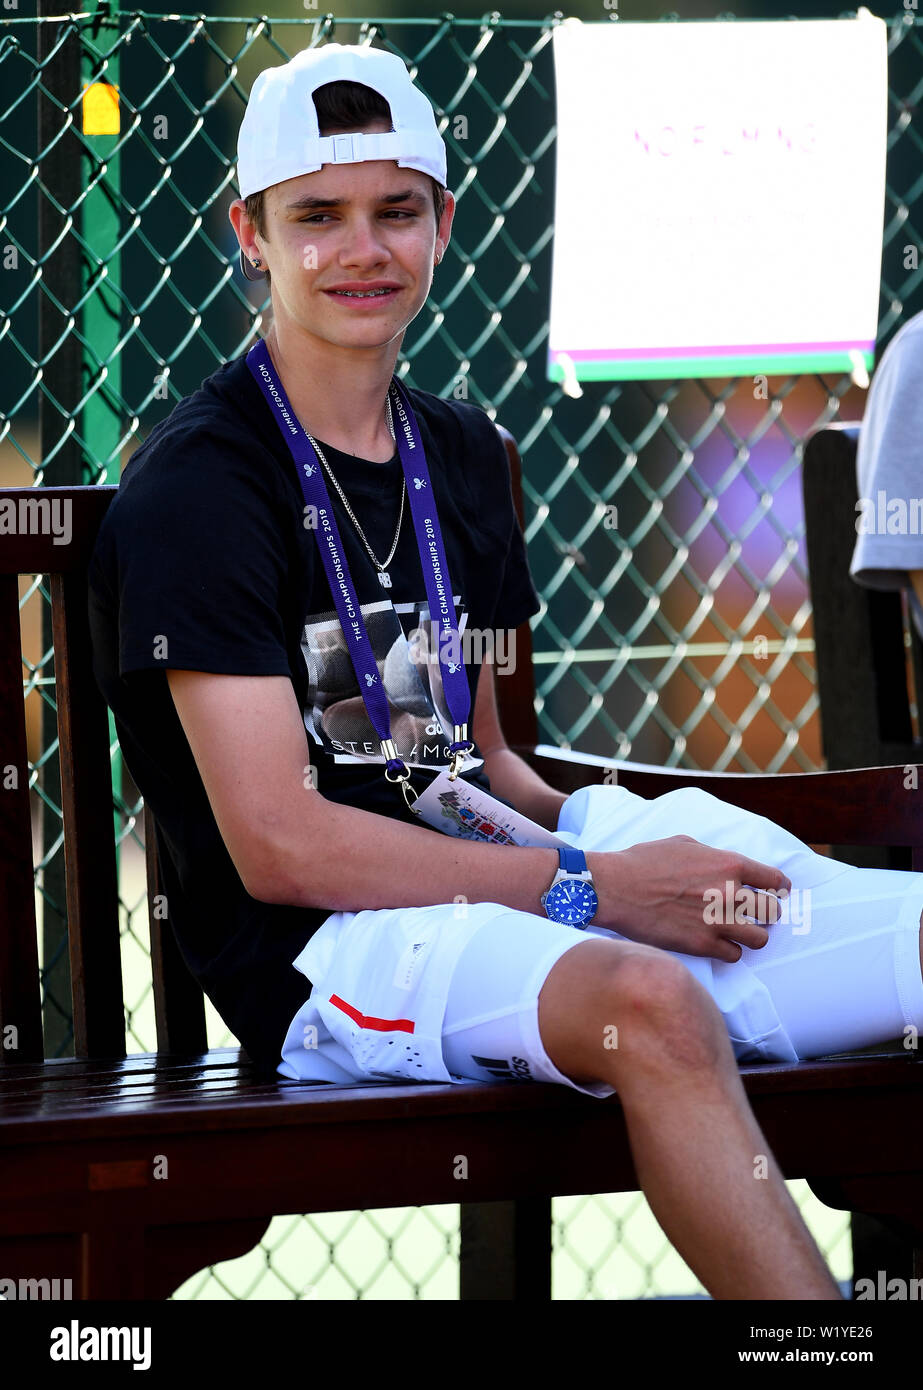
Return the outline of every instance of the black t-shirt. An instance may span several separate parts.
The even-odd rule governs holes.
[[[129,460],[102,525],[90,566],[89,612],[96,680],[112,710],[125,762],[155,818],[167,912],[183,958],[252,1060],[274,1067],[290,1022],[311,989],[291,963],[330,912],[258,901],[247,893],[222,839],[168,688],[166,669],[290,677],[303,715],[317,790],[324,798],[421,825],[406,807],[399,786],[385,781],[377,736],[362,701],[293,459],[260,389],[241,356],[218,369],[162,421]],[[514,508],[505,448],[491,420],[480,408],[404,387],[420,429],[446,552],[471,693],[470,737],[479,670],[486,634],[512,630],[539,609]],[[423,660],[429,606],[408,501],[386,590],[326,473],[333,513],[388,699],[393,738],[419,793],[447,763],[451,736],[437,659]],[[404,475],[397,452],[387,464],[357,459],[319,442],[378,560],[387,559],[397,523]],[[478,749],[465,760],[463,776],[490,790]]]

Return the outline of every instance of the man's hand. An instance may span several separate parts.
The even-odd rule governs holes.
[[[759,949],[768,942],[768,929],[759,922],[778,922],[782,905],[772,894],[791,891],[791,882],[781,871],[739,854],[713,848],[683,834],[665,839],[639,844],[622,851],[586,853],[587,864],[592,874],[600,905],[594,924],[609,928],[632,940],[678,952],[736,962],[742,956],[741,945]],[[759,919],[754,923],[735,921],[735,904],[744,903],[749,909],[751,899],[736,896],[742,887],[750,889],[753,909],[745,914]],[[722,909],[708,911],[719,894]],[[723,907],[729,901],[730,913]]]

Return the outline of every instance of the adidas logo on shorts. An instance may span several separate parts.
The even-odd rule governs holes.
[[[489,1071],[499,1079],[508,1080],[520,1080],[531,1079],[531,1072],[528,1062],[524,1059],[516,1056],[512,1057],[512,1064],[505,1059],[490,1058],[472,1055],[472,1059],[475,1064]]]
[[[418,964],[423,959],[423,955],[429,942],[425,941],[419,941],[412,944],[403,951],[396,968],[392,981],[393,986],[403,989],[410,989],[414,974]]]

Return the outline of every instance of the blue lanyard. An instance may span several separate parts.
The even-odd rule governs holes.
[[[387,699],[346,560],[316,449],[295,415],[281,381],[276,380],[274,367],[265,340],[259,339],[247,353],[246,364],[262,390],[290,450],[307,504],[317,509],[316,537],[362,698],[386,759],[384,774],[388,781],[400,782],[407,806],[413,808],[408,792],[410,773],[392,741]],[[398,452],[405,477],[414,528],[422,566],[430,614],[439,631],[438,652],[446,703],[454,724],[450,778],[456,778],[465,756],[475,745],[466,735],[470,708],[470,689],[455,622],[452,586],[419,428],[411,407],[392,376],[389,390],[396,427]],[[446,644],[453,658],[445,655]]]

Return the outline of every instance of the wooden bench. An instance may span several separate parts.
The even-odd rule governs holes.
[[[0,1278],[71,1278],[78,1299],[164,1299],[195,1271],[253,1248],[274,1215],[461,1202],[461,1298],[549,1299],[552,1195],[638,1190],[619,1098],[603,1102],[555,1085],[405,1085],[346,1088],[290,1082],[253,1066],[237,1049],[207,1051],[203,997],[153,911],[150,920],[157,1053],[126,1056],[107,712],[93,678],[86,611],[86,567],[98,526],[115,487],[42,489],[72,503],[73,539],[66,547],[40,535],[0,536],[0,1123]],[[878,1055],[742,1068],[744,1083],[759,1123],[787,1178],[805,1177],[827,1205],[881,1214],[919,1248],[923,1243],[922,1071],[916,1054],[892,1045]],[[580,756],[537,745],[529,625],[519,629],[516,671],[497,681],[501,720],[509,741],[548,782],[565,793],[612,777],[644,796],[693,785],[770,816],[808,842],[911,845],[915,868],[923,868],[923,802],[904,793],[901,768],[785,776],[694,774]],[[44,1060],[37,951],[17,574],[45,574],[53,602],[75,1058]],[[149,898],[159,892],[150,821],[146,833]],[[504,433],[521,512],[519,460],[512,437]],[[456,1178],[459,1154],[467,1156],[467,1179]],[[24,492],[0,490],[0,502]]]

